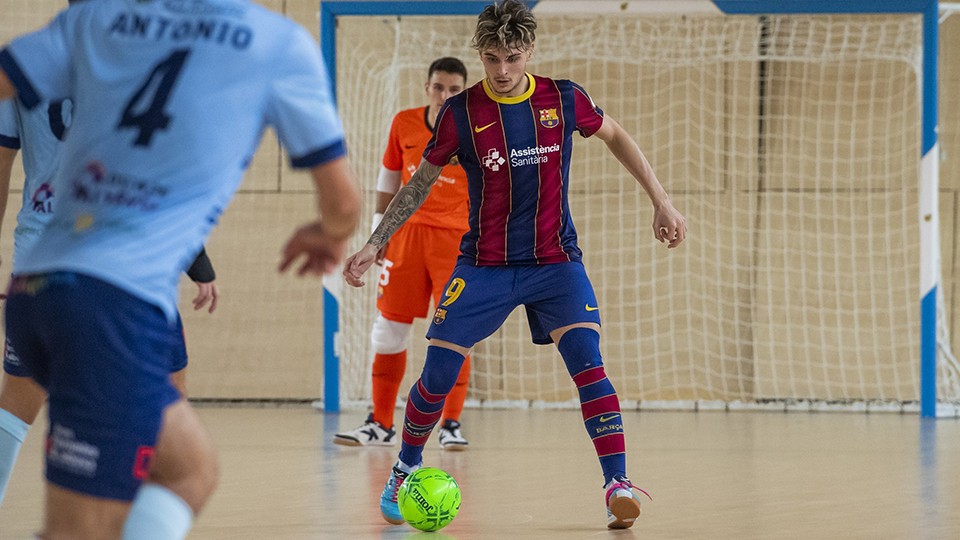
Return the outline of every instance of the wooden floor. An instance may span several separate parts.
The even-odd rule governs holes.
[[[471,447],[463,453],[441,452],[431,437],[424,463],[448,470],[459,482],[463,492],[462,511],[453,523],[438,533],[420,533],[407,526],[389,526],[381,519],[376,501],[397,449],[343,448],[329,442],[334,431],[360,423],[364,412],[324,415],[307,408],[206,408],[199,409],[204,421],[218,442],[223,472],[221,485],[205,512],[197,520],[189,539],[541,539],[637,538],[650,539],[960,539],[960,423],[956,420],[923,421],[914,416],[843,413],[728,413],[648,412],[626,414],[630,476],[653,495],[634,529],[615,532],[606,530],[599,467],[577,411],[466,411],[462,419]],[[41,517],[41,428],[31,432],[0,514],[0,539],[30,538]]]

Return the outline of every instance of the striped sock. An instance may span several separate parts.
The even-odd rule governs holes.
[[[578,389],[584,423],[598,456],[606,484],[615,476],[626,475],[625,441],[620,406],[614,387],[605,374],[599,349],[599,333],[592,329],[579,327],[567,331],[560,340],[557,346],[565,362],[567,369]]]
[[[465,357],[453,350],[429,345],[423,371],[420,378],[413,386],[408,397],[403,427],[401,451],[399,456],[401,461],[412,466],[422,463],[422,450],[431,433],[441,416],[445,398],[455,384]]]
[[[574,377],[574,381],[577,385],[581,404],[582,415],[586,429],[595,447],[603,472],[605,485],[616,475],[625,476],[625,442],[619,400],[613,387],[606,375],[601,365],[584,371]]]

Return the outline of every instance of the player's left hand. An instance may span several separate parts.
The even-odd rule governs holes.
[[[653,224],[654,236],[662,243],[667,243],[667,248],[673,248],[678,246],[685,239],[686,233],[686,226],[684,217],[669,201],[664,204],[655,208]]]
[[[216,310],[219,293],[215,282],[201,283],[197,282],[198,290],[197,296],[193,300],[194,310],[199,310],[203,308],[209,303],[208,313],[212,313]]]
[[[279,272],[285,272],[297,259],[304,258],[296,273],[301,276],[308,274],[321,275],[334,271],[341,260],[346,249],[348,238],[334,238],[326,234],[320,222],[314,222],[304,226],[297,230],[287,243],[283,251],[281,263],[279,267]]]

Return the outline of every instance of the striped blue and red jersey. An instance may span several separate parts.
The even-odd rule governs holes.
[[[455,155],[467,174],[470,205],[469,230],[462,239],[460,261],[480,266],[547,264],[582,260],[568,202],[569,171],[574,130],[588,138],[603,124],[603,112],[580,86],[568,80],[557,80],[528,74],[529,88],[524,94],[514,97],[501,97],[494,94],[484,80],[448,100],[439,112],[433,137],[427,147],[423,157],[432,164],[443,167]]]

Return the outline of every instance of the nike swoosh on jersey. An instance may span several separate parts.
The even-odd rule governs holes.
[[[613,415],[611,416],[606,416],[608,417],[601,416],[599,419],[600,422],[603,423],[607,422],[613,419],[618,417],[620,415]]]
[[[588,304],[586,304],[585,307],[586,311],[595,311],[599,309],[599,307],[592,307]]]
[[[484,126],[475,126],[474,131],[475,129],[475,133],[479,133],[496,124],[498,122],[491,122],[491,123]]]

